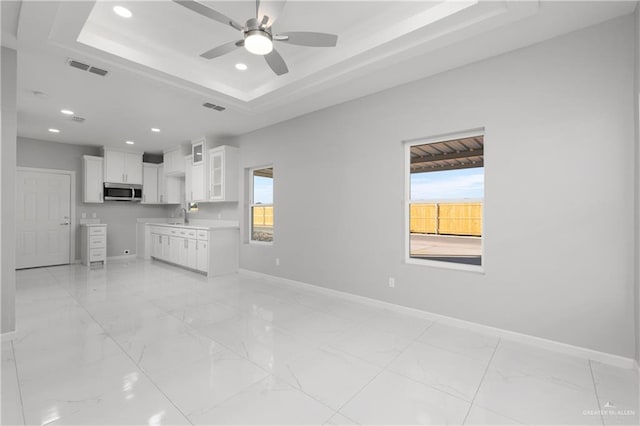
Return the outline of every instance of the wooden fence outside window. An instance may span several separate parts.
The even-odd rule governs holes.
[[[412,203],[410,206],[410,233],[416,233],[443,235],[482,236],[482,202],[444,202],[442,203]]]

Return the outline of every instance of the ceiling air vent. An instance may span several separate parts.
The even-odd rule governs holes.
[[[72,59],[68,59],[67,62],[70,66],[84,71],[88,71],[95,74],[102,76],[106,76],[108,73],[108,71],[89,65]]]
[[[75,115],[71,117],[71,121],[79,123],[83,123],[85,120],[85,118],[80,116],[75,116]]]
[[[69,60],[68,62],[71,67],[74,67],[80,69],[84,71],[88,70],[90,67],[89,65],[73,60]]]
[[[203,104],[204,107],[216,110],[217,111],[223,111],[227,108],[217,105],[208,102]]]
[[[89,72],[102,76],[105,76],[108,72],[108,71],[95,67],[91,66],[93,67],[89,68]]]

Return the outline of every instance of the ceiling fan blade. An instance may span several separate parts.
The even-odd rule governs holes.
[[[243,30],[243,26],[234,20],[223,14],[200,3],[196,1],[192,0],[172,0],[176,3],[199,14],[224,24],[229,25],[234,28],[238,30]]]
[[[206,59],[212,59],[223,55],[231,52],[240,47],[244,46],[244,39],[239,41],[234,41],[226,43],[222,45],[218,46],[203,53],[200,56]]]
[[[261,23],[263,28],[267,28],[271,27],[280,14],[286,4],[286,0],[256,0],[256,5],[257,13],[256,18]]]
[[[287,32],[283,33],[280,33],[274,36],[274,40],[286,42],[298,45],[314,47],[332,47],[336,46],[338,37],[337,35],[317,32]]]
[[[279,76],[288,73],[288,68],[285,62],[278,52],[274,48],[270,53],[264,56],[267,63],[272,70]]]

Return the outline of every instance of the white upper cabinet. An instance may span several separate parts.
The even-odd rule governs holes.
[[[166,176],[164,173],[164,164],[159,164],[143,163],[143,170],[144,179],[143,184],[143,193],[142,204],[181,204],[183,199],[183,182],[182,178],[175,176]]]
[[[124,171],[125,173],[126,183],[138,184],[142,184],[143,177],[142,176],[142,155],[140,154],[125,153],[125,166]]]
[[[205,158],[205,150],[206,140],[203,138],[192,142],[192,165],[204,164]]]
[[[203,137],[192,141],[192,154],[188,157],[189,161],[185,163],[185,167],[189,170],[189,179],[185,179],[185,197],[187,201],[196,202],[205,202],[209,201],[208,192],[208,169],[206,165],[207,160],[206,153],[206,146],[212,142]]]
[[[181,204],[183,200],[184,196],[183,192],[184,188],[183,179],[175,176],[163,176],[164,182],[163,189],[164,187],[163,202],[167,204]]]
[[[197,165],[192,165],[191,172],[191,195],[192,201],[198,202],[201,201],[206,201],[205,186],[205,172],[204,164],[199,164]]]
[[[231,146],[221,146],[209,150],[208,155],[209,177],[209,201],[238,201],[238,149]]]
[[[184,159],[187,153],[181,146],[177,148],[164,153],[164,174],[168,176],[184,176],[185,172],[185,163]]]
[[[110,183],[119,183],[142,184],[143,180],[142,159],[142,154],[138,153],[130,153],[107,149],[104,149],[104,181]]]
[[[86,155],[83,158],[83,203],[103,203],[103,157],[90,156]]]
[[[160,204],[181,204],[183,197],[183,185],[181,177],[171,176],[167,176],[164,172],[164,165],[160,164],[158,170],[158,195]]]
[[[143,163],[143,179],[142,200],[142,204],[156,204],[159,202],[158,193],[158,164]]]
[[[104,181],[111,183],[124,183],[125,175],[124,169],[125,163],[125,153],[118,151],[110,151],[104,150]]]
[[[190,155],[185,157],[184,158],[185,180],[184,184],[185,188],[185,201],[188,203],[194,201],[193,195],[192,182],[192,156]]]
[[[204,138],[192,141],[192,156],[185,161],[185,179],[186,201],[199,202],[213,202],[238,201],[238,170],[239,165],[238,148],[227,146],[212,147],[214,142]]]

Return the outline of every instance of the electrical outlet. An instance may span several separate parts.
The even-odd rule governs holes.
[[[125,249],[124,252],[125,256],[126,255],[130,254],[130,250],[129,249]]]
[[[395,288],[395,278],[393,277],[389,277],[388,284],[389,287],[391,288]]]
[[[280,266],[280,259],[278,258],[275,259],[275,264],[276,266]]]

